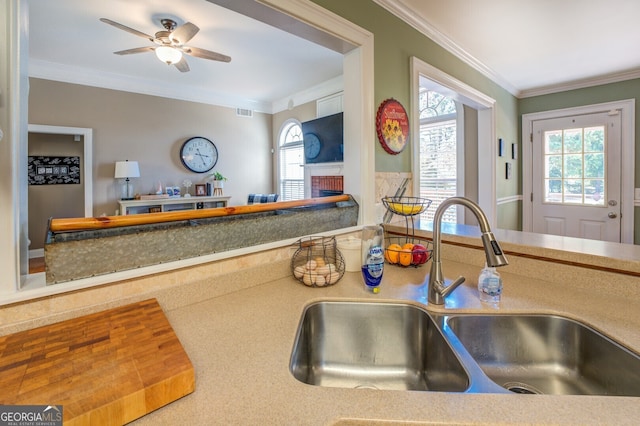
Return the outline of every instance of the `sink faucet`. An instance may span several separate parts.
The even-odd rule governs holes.
[[[491,267],[506,266],[508,262],[492,232],[486,215],[476,203],[464,197],[451,197],[443,201],[436,210],[433,222],[433,242],[432,263],[428,283],[428,300],[429,304],[443,305],[446,296],[452,292],[460,285],[464,282],[465,278],[461,276],[447,286],[443,275],[441,261],[441,224],[443,215],[447,208],[455,204],[461,205],[466,207],[476,216],[482,233],[481,237],[486,255],[487,265]]]

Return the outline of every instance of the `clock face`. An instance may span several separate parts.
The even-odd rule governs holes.
[[[303,135],[305,157],[309,159],[314,159],[319,155],[321,147],[321,143],[317,135],[313,133],[308,133]]]
[[[210,171],[216,165],[218,158],[218,154],[217,149],[213,142],[203,137],[193,137],[184,142],[180,150],[180,154],[181,160],[184,166],[191,171],[198,173],[204,173]]]

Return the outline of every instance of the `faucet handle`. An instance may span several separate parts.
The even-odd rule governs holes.
[[[456,280],[452,282],[447,286],[446,286],[444,280],[442,283],[438,283],[438,291],[441,295],[443,298],[450,294],[451,293],[466,280],[464,276],[459,276]]]

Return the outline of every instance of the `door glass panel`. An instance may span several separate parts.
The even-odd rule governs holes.
[[[600,125],[595,127],[563,129],[544,132],[544,173],[545,203],[598,206],[604,206],[606,197],[604,193],[605,186],[605,127]]]

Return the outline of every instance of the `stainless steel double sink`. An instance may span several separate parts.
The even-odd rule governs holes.
[[[640,356],[586,325],[563,317],[551,315],[473,315],[469,314],[439,315],[410,304],[324,301],[307,305],[302,314],[290,361],[290,371],[298,381],[313,385],[335,387],[482,393],[519,393],[534,394],[640,396]]]

